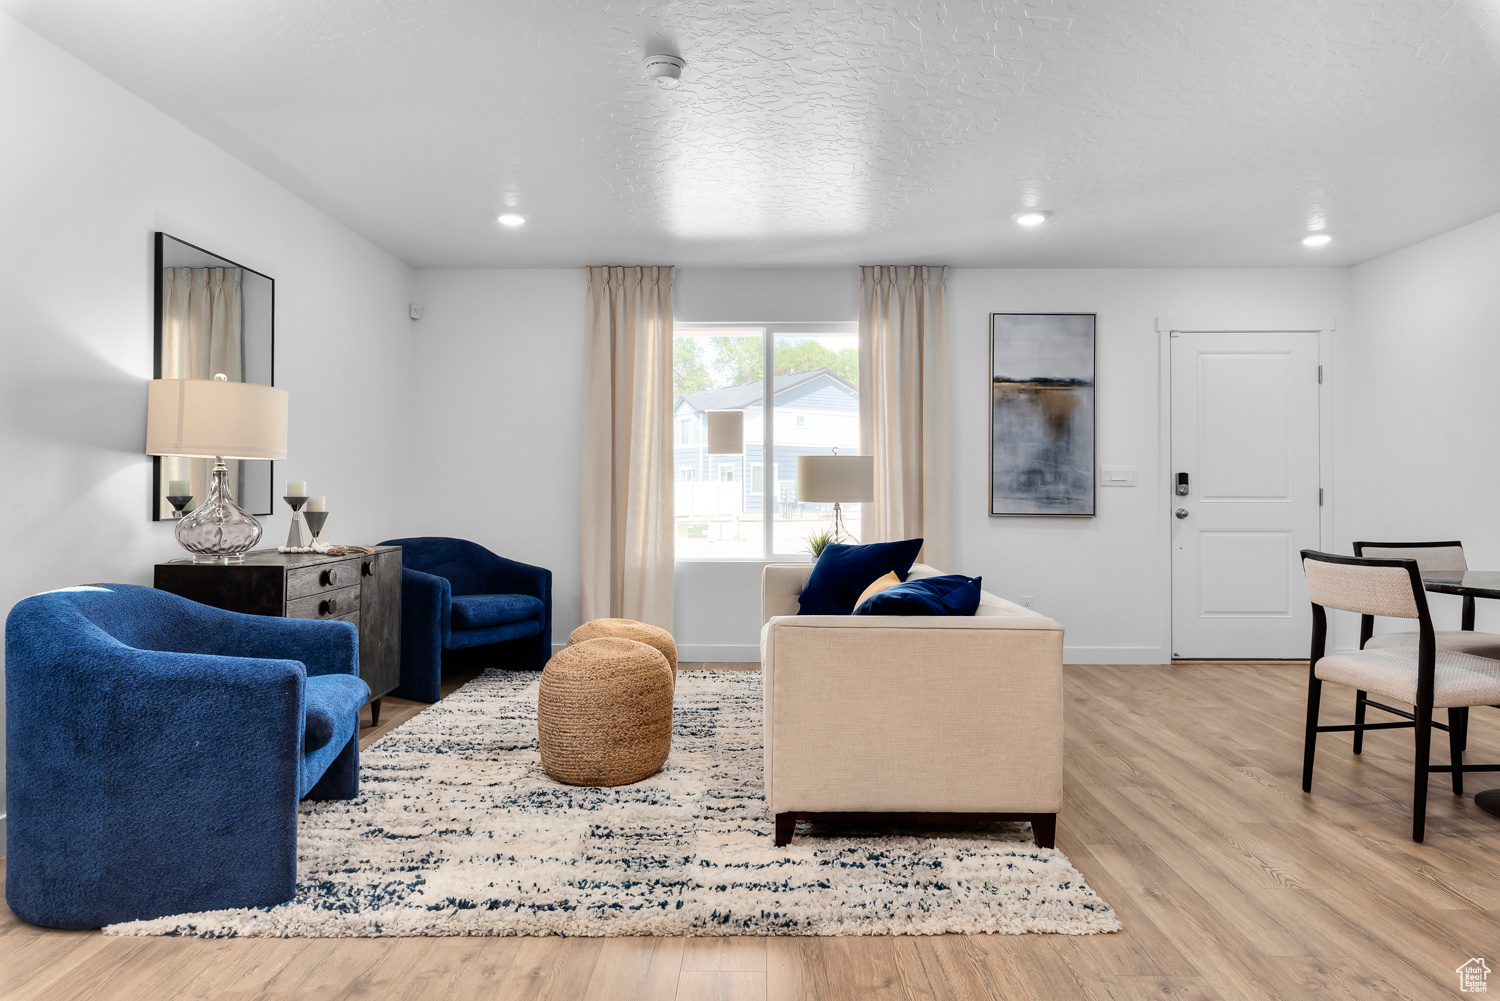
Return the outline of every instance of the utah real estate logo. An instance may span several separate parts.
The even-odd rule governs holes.
[[[1455,971],[1460,975],[1460,992],[1487,993],[1487,976],[1491,972],[1483,957],[1469,959]]]

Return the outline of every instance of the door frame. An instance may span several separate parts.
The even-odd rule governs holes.
[[[1166,315],[1157,317],[1159,430],[1157,487],[1162,501],[1159,516],[1161,536],[1158,551],[1162,555],[1160,577],[1163,599],[1161,646],[1166,663],[1173,661],[1173,616],[1174,594],[1172,546],[1171,391],[1171,338],[1174,333],[1316,333],[1318,337],[1318,362],[1324,374],[1318,389],[1319,430],[1319,478],[1324,498],[1319,513],[1319,548],[1326,550],[1334,536],[1334,511],[1335,485],[1332,449],[1333,435],[1332,390],[1337,375],[1331,364],[1336,317],[1324,314],[1261,315],[1249,314],[1225,314],[1221,315]]]

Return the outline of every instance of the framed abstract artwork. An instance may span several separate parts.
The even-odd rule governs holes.
[[[990,516],[1095,516],[1095,313],[995,313],[991,315],[990,488]]]

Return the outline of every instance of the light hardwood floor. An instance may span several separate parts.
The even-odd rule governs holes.
[[[1425,845],[1408,841],[1411,731],[1374,732],[1356,759],[1345,734],[1324,736],[1311,797],[1299,791],[1305,665],[1239,663],[1067,668],[1067,770],[1058,844],[1125,923],[1123,933],[1107,936],[953,936],[928,938],[235,940],[124,939],[35,929],[0,911],[0,997],[7,1001],[324,999],[695,999],[791,1001],[795,999],[1157,999],[1430,998],[1459,996],[1455,968],[1473,955],[1500,960],[1500,822],[1451,794],[1446,777],[1435,778]],[[1500,710],[1475,710],[1469,761],[1500,761]],[[1352,693],[1325,687],[1325,722],[1348,722]],[[390,701],[378,731],[365,728],[367,742],[421,709]],[[1471,791],[1500,783],[1482,774],[1469,776]],[[1446,737],[1437,737],[1433,758],[1446,759]]]

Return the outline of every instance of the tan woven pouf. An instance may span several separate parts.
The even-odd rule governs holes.
[[[541,759],[545,772],[563,783],[586,786],[616,786],[637,782],[658,772],[670,751],[674,681],[666,659],[654,646],[618,637],[583,640],[562,648],[545,666],[539,684],[537,718]]]
[[[569,637],[574,642],[607,637],[621,637],[648,644],[661,652],[666,659],[672,671],[674,682],[677,674],[677,654],[673,637],[667,630],[641,622],[625,618],[598,618],[583,624],[573,630]]]

